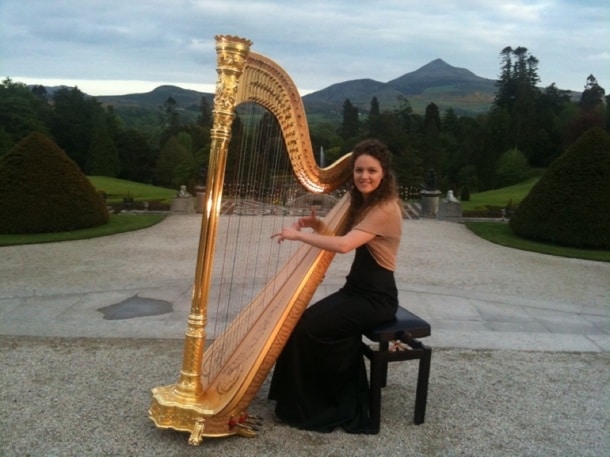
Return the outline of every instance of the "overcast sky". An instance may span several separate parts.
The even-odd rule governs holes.
[[[439,58],[454,66],[468,69],[481,77],[497,79],[500,71],[499,54],[503,48],[523,46],[539,60],[538,72],[543,88],[554,82],[561,89],[582,90],[590,73],[610,94],[610,8],[608,0],[439,0],[432,2],[403,0],[105,0],[0,0],[0,77],[30,84],[77,86],[90,95],[113,95],[150,91],[162,83],[211,92],[216,81],[214,36],[220,34],[241,36],[254,42],[252,50],[273,59],[287,71],[303,93],[322,89],[335,83],[364,78],[387,82]]]

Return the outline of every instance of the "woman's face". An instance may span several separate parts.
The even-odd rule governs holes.
[[[384,176],[384,173],[380,162],[375,158],[366,154],[362,154],[355,160],[353,174],[353,178],[355,186],[365,198],[372,192],[378,188]]]

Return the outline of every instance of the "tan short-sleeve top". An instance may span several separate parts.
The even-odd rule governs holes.
[[[366,245],[373,257],[379,265],[394,272],[396,268],[396,259],[400,242],[402,230],[402,212],[397,199],[390,202],[386,202],[376,206],[368,210],[363,219],[356,224],[353,229],[360,230],[375,234],[377,236]]]

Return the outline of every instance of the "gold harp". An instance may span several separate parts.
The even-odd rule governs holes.
[[[247,425],[248,407],[269,373],[300,316],[307,306],[324,276],[334,254],[304,245],[296,249],[292,259],[279,269],[276,275],[232,321],[226,330],[205,350],[209,295],[212,279],[211,273],[221,211],[227,158],[236,106],[250,101],[265,108],[277,119],[295,178],[309,192],[318,194],[333,192],[351,177],[349,154],[328,167],[321,168],[316,163],[312,149],[302,100],[293,82],[283,69],[266,57],[250,52],[251,41],[233,36],[216,36],[218,82],[214,102],[209,165],[192,300],[185,339],[182,366],[177,384],[153,388],[149,416],[158,427],[190,432],[189,444],[199,445],[204,437],[220,437],[232,435],[252,436],[256,433]],[[345,217],[349,203],[347,194],[329,211],[324,220],[328,233],[341,233],[345,228]]]

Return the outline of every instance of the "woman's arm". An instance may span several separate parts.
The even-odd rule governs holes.
[[[300,241],[315,247],[326,250],[338,253],[346,253],[371,241],[375,236],[375,234],[359,230],[352,230],[346,234],[341,236],[323,235],[318,233],[304,232],[297,228],[297,224],[293,224],[293,226],[284,228],[279,232],[272,235],[272,238],[278,238],[278,244],[285,240]]]

